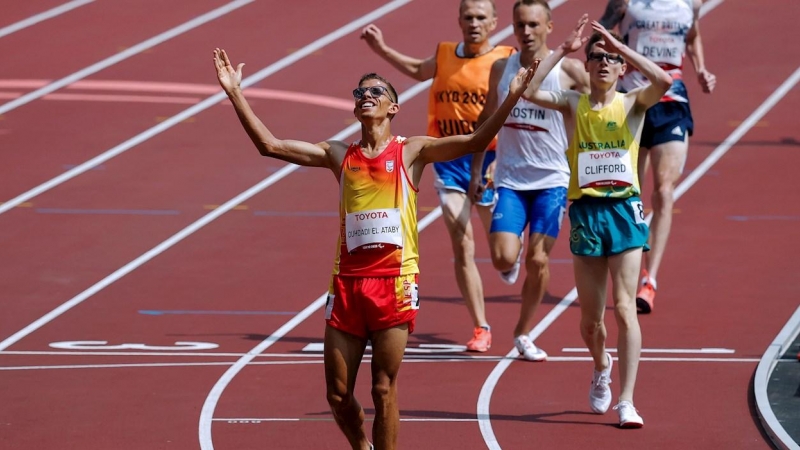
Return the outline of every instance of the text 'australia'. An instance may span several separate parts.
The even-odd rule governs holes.
[[[580,149],[585,150],[599,150],[627,148],[625,140],[616,140],[618,141],[594,142],[580,142],[579,145]]]

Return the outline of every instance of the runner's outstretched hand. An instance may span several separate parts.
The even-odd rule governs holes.
[[[224,50],[217,48],[213,52],[214,58],[213,58],[217,73],[218,80],[222,88],[228,93],[240,87],[240,85],[242,78],[242,67],[246,64],[240,63],[235,70],[231,64],[227,54]]]

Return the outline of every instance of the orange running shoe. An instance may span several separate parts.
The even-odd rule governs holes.
[[[640,290],[638,292],[636,298],[637,313],[642,314],[647,314],[651,313],[654,307],[654,301],[656,290],[651,282],[647,271],[643,271],[643,276]]]
[[[491,347],[492,337],[490,331],[482,327],[476,327],[473,332],[473,336],[471,340],[466,344],[467,351],[480,352],[485,352]]]

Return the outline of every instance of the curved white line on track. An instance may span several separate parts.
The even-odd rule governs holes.
[[[96,1],[94,0],[74,0],[40,13],[4,27],[0,29],[0,38],[4,37],[13,33],[41,22],[50,19],[87,4]]]
[[[791,75],[740,125],[691,173],[675,188],[674,197],[676,202],[686,192],[759,121],[800,81],[800,67]],[[479,395],[478,410],[480,429],[488,448],[492,450],[501,450],[491,426],[489,409],[492,393],[499,379],[512,361],[504,358],[490,374],[483,386]],[[557,304],[529,334],[533,340],[549,327],[577,297],[577,292],[575,288]],[[506,356],[512,356],[518,353],[513,348]],[[721,0],[710,6],[714,7],[719,4]]]
[[[0,205],[0,214],[4,213],[13,208],[115,157],[163,132],[226,99],[226,94],[220,90],[216,94],[139,134],[91,159],[52,179]],[[366,15],[320,38],[288,56],[262,69],[250,76],[243,79],[241,83],[242,90],[293,64],[303,58],[352,32],[357,30],[372,21],[408,3],[413,0],[394,0]],[[249,2],[254,0],[245,0]]]
[[[271,346],[306,319],[325,304],[327,293],[324,293],[302,311],[251,350],[224,373],[211,390],[202,408],[199,425],[200,445],[202,450],[213,450],[211,427],[213,420],[213,414],[220,397],[227,386],[237,374],[259,354]],[[426,89],[431,85],[431,80],[415,84],[398,98],[401,104]],[[441,208],[437,207],[418,222],[418,228],[420,232],[441,216]],[[494,45],[512,35],[512,28],[508,26],[489,39]],[[331,139],[342,139],[351,135],[360,129],[360,123],[355,123]]]
[[[788,349],[800,331],[800,308],[799,306],[784,327],[775,338],[764,354],[758,365],[754,379],[754,391],[758,415],[766,432],[776,447],[782,450],[800,450],[800,446],[787,432],[773,411],[767,391],[769,379],[781,355]]]
[[[53,82],[48,85],[15,99],[0,106],[0,115],[8,112],[61,88],[100,71],[173,38],[253,2],[255,0],[236,0],[219,8],[213,10],[160,34],[133,46],[123,51],[65,77]]]

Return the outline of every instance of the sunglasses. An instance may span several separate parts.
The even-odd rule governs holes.
[[[360,87],[353,90],[352,93],[355,100],[361,100],[368,91],[373,98],[377,98],[384,94],[391,100],[394,101],[389,93],[388,89],[383,86],[373,86],[371,87]]]
[[[604,60],[609,64],[619,64],[624,62],[623,58],[619,55],[606,53],[596,53],[592,52],[587,57],[587,61],[592,61],[601,62]]]

